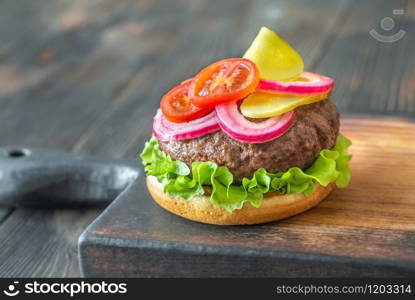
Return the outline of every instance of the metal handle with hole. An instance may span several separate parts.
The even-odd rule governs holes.
[[[124,161],[102,160],[84,157],[79,155],[41,149],[33,149],[22,147],[2,147],[0,151],[0,205],[15,206],[26,206],[57,207],[104,204],[110,202],[138,177],[139,173],[138,165]]]

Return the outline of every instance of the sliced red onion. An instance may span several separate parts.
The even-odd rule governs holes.
[[[332,89],[334,84],[334,80],[328,77],[313,73],[309,72],[303,72],[300,76],[300,81],[275,81],[271,80],[261,79],[256,89],[258,91],[268,92],[273,93],[291,95],[314,95],[328,92]]]
[[[162,141],[183,140],[192,139],[220,130],[220,127],[217,121],[216,117],[216,113],[214,111],[198,119],[189,122],[181,123],[174,123],[167,120],[164,116],[161,110],[159,109],[153,121],[153,135],[158,139]]]
[[[237,102],[236,101],[218,105],[215,108],[218,122],[223,131],[232,138],[241,142],[254,143],[263,143],[278,138],[290,129],[295,119],[295,114],[294,110],[281,115],[269,118],[265,121],[256,123],[248,120],[240,113]]]

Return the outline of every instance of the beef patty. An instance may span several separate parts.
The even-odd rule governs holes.
[[[193,161],[213,161],[219,165],[228,167],[234,176],[234,180],[239,182],[245,177],[251,178],[254,172],[260,168],[264,168],[269,172],[284,172],[293,167],[304,169],[310,166],[318,156],[321,149],[329,149],[333,147],[339,131],[339,114],[335,104],[328,99],[319,102],[302,106],[296,109],[296,120],[292,127],[282,136],[274,140],[264,143],[244,143],[234,140],[221,130],[195,139],[180,141],[159,141],[161,149],[175,160],[183,161],[190,166]]]

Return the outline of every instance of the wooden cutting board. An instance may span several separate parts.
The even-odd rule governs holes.
[[[191,222],[166,212],[154,203],[146,190],[143,178],[139,178],[135,185],[115,200],[107,209],[82,235],[79,242],[81,271],[84,276],[194,277],[211,277],[224,276],[228,277],[357,276],[415,276],[415,124],[408,120],[391,118],[371,118],[363,116],[353,116],[342,119],[342,132],[353,141],[352,152],[352,181],[347,189],[336,189],[330,196],[314,209],[282,221],[261,225],[224,227]]]

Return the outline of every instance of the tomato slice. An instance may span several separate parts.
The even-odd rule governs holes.
[[[165,94],[162,98],[160,105],[163,114],[169,121],[177,123],[181,123],[191,121],[199,118],[213,111],[213,107],[211,108],[200,108],[192,104],[188,96],[188,90],[189,86],[192,82],[192,79],[187,79],[177,86]]]
[[[260,79],[259,72],[254,62],[248,59],[242,58],[232,58],[218,61],[210,65],[198,73],[189,87],[189,96],[193,104],[201,108],[212,107],[219,104],[241,99],[253,92],[258,84]]]

